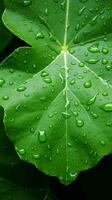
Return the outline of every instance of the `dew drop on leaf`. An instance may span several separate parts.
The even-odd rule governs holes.
[[[40,159],[40,155],[38,154],[34,154],[33,157],[34,159],[39,160]]]
[[[91,46],[88,48],[89,53],[90,52],[93,53],[99,53],[100,51],[98,47],[98,44],[96,44]]]
[[[26,149],[17,149],[17,150],[20,155],[24,155],[26,153],[25,150]]]
[[[109,49],[103,48],[102,51],[103,54],[108,54],[109,51],[107,50]]]
[[[42,32],[38,32],[36,35],[36,39],[43,39],[44,37],[43,33]]]
[[[59,155],[60,153],[59,148],[56,149],[56,154]]]
[[[85,89],[86,88],[90,88],[92,85],[91,81],[86,81],[84,84]]]
[[[105,141],[102,140],[100,141],[101,145],[105,145]]]
[[[0,87],[2,87],[5,82],[6,81],[2,78],[0,78]]]
[[[32,2],[30,1],[32,0],[24,0],[23,3],[24,8],[25,7],[30,6]]]
[[[64,119],[67,119],[71,117],[71,114],[70,114],[66,112],[62,112],[62,117],[63,115]]]
[[[79,65],[80,67],[84,67],[86,65],[82,62],[80,62]]]
[[[112,112],[112,103],[111,102],[109,103],[104,104],[100,107],[105,111],[108,112]]]
[[[1,98],[4,100],[9,100],[9,96],[6,95]]]
[[[98,93],[96,94],[90,99],[89,100],[87,104],[89,105],[93,104],[96,100]]]
[[[104,58],[102,60],[102,64],[104,65],[108,64],[108,60]]]
[[[18,92],[22,92],[26,90],[26,87],[24,86],[19,86],[17,89]]]
[[[49,76],[48,78],[44,78],[44,82],[48,83],[52,83],[52,80]]]
[[[76,125],[79,127],[83,127],[84,125],[84,121],[79,119],[77,120],[76,121]]]
[[[47,141],[47,139],[46,134],[44,130],[42,131],[41,129],[38,133],[38,136],[39,142],[43,143]]]
[[[74,85],[75,83],[75,79],[73,79],[70,81],[70,85]]]
[[[95,64],[99,62],[99,59],[97,58],[93,58],[85,61],[89,64]]]

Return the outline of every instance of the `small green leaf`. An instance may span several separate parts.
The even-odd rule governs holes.
[[[21,1],[17,0],[13,1],[5,0],[6,8],[3,18],[6,25],[10,30],[22,39],[29,43],[33,47],[29,48],[28,61],[23,61],[26,49],[22,48],[23,56],[19,54],[13,64],[13,55],[15,58],[15,53],[1,65],[1,85],[0,90],[1,94],[0,103],[4,107],[5,111],[4,121],[7,134],[15,145],[17,152],[21,159],[26,160],[32,163],[38,168],[47,174],[58,177],[62,183],[68,184],[75,180],[81,170],[85,170],[93,166],[104,156],[112,152],[112,112],[111,108],[112,100],[112,62],[111,58],[112,46],[112,0],[106,2],[101,0],[97,1],[67,0],[66,1],[44,0]],[[10,78],[15,81],[14,87],[10,90],[7,84],[9,77],[9,71],[11,72]],[[38,68],[34,72],[32,68],[32,64]],[[15,67],[15,73],[11,70],[7,71],[11,67]],[[26,68],[28,68],[28,72],[26,76]]]

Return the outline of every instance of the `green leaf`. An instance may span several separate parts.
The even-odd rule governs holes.
[[[0,3],[0,52],[4,50],[4,49],[8,44],[11,40],[12,38],[12,34],[7,30],[3,24],[2,19],[1,19],[4,8],[3,4],[3,0],[1,0]]]
[[[23,1],[16,0],[13,2],[6,0],[6,10],[4,14],[4,22],[11,31],[30,44],[33,48],[29,48],[29,61],[24,63],[21,54],[16,57],[16,63],[12,61],[6,65],[2,64],[3,72],[0,78],[7,77],[0,90],[1,94],[0,104],[5,107],[5,116],[4,120],[7,134],[16,146],[17,152],[21,159],[26,160],[32,163],[38,168],[47,174],[58,177],[60,181],[66,184],[70,183],[75,180],[79,172],[87,169],[95,165],[103,156],[112,152],[112,98],[112,62],[111,58],[112,48],[112,1],[77,0],[74,1],[70,0],[63,1],[53,0],[45,1],[31,0]],[[16,71],[14,76],[15,85],[14,89],[9,90],[7,79],[9,72],[6,77],[5,74],[9,67],[14,66]],[[18,75],[21,71],[21,76],[24,77],[24,69],[25,63],[29,70],[28,76],[32,74],[32,77],[25,77],[21,81]],[[32,61],[38,70],[32,73]],[[13,75],[9,76],[13,81]],[[26,49],[23,49],[24,56]]]

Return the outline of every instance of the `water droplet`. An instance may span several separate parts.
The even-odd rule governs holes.
[[[48,72],[44,71],[41,72],[41,77],[45,77],[49,75]]]
[[[71,63],[71,65],[76,65],[76,62],[73,60]]]
[[[44,96],[40,98],[41,101],[45,101],[46,99],[46,97]]]
[[[26,90],[26,87],[24,86],[19,86],[17,89],[18,92],[22,92]]]
[[[84,67],[85,66],[84,62],[80,62],[79,65],[80,67]]]
[[[91,81],[86,81],[84,84],[85,89],[86,88],[90,88],[92,85]]]
[[[36,132],[35,131],[35,130],[32,126],[30,129],[31,134],[32,133]]]
[[[104,65],[108,64],[108,60],[104,58],[102,60],[102,64]]]
[[[30,1],[32,0],[24,0],[23,3],[24,8],[25,7],[30,6],[32,2]]]
[[[102,140],[100,141],[101,145],[105,145],[105,141]]]
[[[48,9],[46,7],[44,12],[47,17],[48,15]]]
[[[9,96],[6,95],[1,98],[4,100],[9,100]]]
[[[51,151],[51,146],[50,145],[47,146],[49,151],[50,149]]]
[[[111,103],[106,103],[100,107],[105,111],[108,112],[112,112],[112,103],[110,102]]]
[[[99,62],[99,59],[97,58],[93,58],[85,61],[89,64],[95,64]]]
[[[66,8],[66,1],[64,0],[65,1],[61,2],[61,8],[64,12]]]
[[[62,112],[62,116],[66,119],[70,118],[71,116],[72,115],[66,112]]]
[[[74,85],[75,83],[75,79],[73,79],[70,81],[70,85]]]
[[[2,78],[0,78],[0,87],[2,87],[5,82],[6,81]]]
[[[20,155],[24,155],[26,153],[25,150],[26,149],[17,149],[17,150]]]
[[[76,125],[79,127],[83,127],[84,125],[84,121],[82,120],[78,120],[80,119],[76,120]]]
[[[78,116],[78,112],[74,111],[73,113],[75,117]]]
[[[90,99],[89,100],[87,104],[89,105],[93,104],[96,100],[98,93],[96,94]]]
[[[60,154],[59,148],[57,148],[56,153],[57,155]]]
[[[46,141],[47,139],[45,131],[41,131],[41,129],[38,133],[38,138],[41,143],[47,142]]]
[[[98,44],[95,44],[91,46],[88,48],[88,52],[89,51],[92,53],[99,53],[100,51],[98,47]]]
[[[49,76],[48,78],[44,78],[44,81],[47,83],[52,83],[52,80]]]
[[[49,157],[49,161],[52,161],[52,157]]]
[[[103,48],[102,51],[103,54],[108,54],[109,51],[107,50],[109,49]]]
[[[15,83],[13,81],[9,81],[9,85],[11,86]]]
[[[68,147],[71,147],[73,145],[69,142],[67,143]]]
[[[11,73],[15,72],[14,71],[14,69],[10,68],[9,71]]]
[[[91,112],[91,116],[92,114],[93,118],[98,118],[98,115],[92,111]]]
[[[43,33],[41,32],[39,32],[37,33],[35,38],[38,39],[43,39],[44,37]]]
[[[37,160],[40,159],[40,155],[39,154],[35,154],[34,156],[33,154],[33,158]]]
[[[78,176],[78,173],[70,173],[70,177],[73,177],[74,178]]]
[[[112,66],[110,65],[108,65],[105,67],[108,71],[112,69]]]
[[[80,17],[80,14],[81,16],[84,11],[86,7],[84,5],[79,11],[78,13]]]

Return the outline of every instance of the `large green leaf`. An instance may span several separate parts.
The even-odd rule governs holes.
[[[15,61],[7,62],[2,64],[1,85],[1,96],[0,103],[5,109],[5,116],[4,120],[7,134],[14,143],[19,156],[22,159],[32,163],[38,168],[48,174],[53,176],[57,176],[63,183],[67,184],[74,181],[80,171],[87,169],[94,165],[105,155],[112,152],[112,77],[112,62],[111,58],[112,50],[112,0],[105,1],[85,0],[68,0],[64,1],[58,0],[41,0],[43,1],[33,0],[22,1],[17,0],[13,1],[6,0],[6,10],[4,14],[4,22],[11,31],[30,44],[34,48],[29,48],[28,58],[28,62],[22,60],[27,49],[23,48],[23,57],[18,50],[18,54],[14,53]],[[9,77],[16,83],[10,91],[8,84],[9,71],[6,68],[15,67],[15,73]],[[24,73],[28,66],[28,76],[32,76],[31,78],[24,76]],[[32,72],[32,66],[37,66],[37,70]],[[19,72],[24,78],[20,80]],[[5,76],[6,80],[3,80]]]
[[[0,3],[0,52],[3,51],[3,50],[11,40],[12,38],[12,34],[4,27],[1,17],[2,19],[2,14],[4,9],[3,2],[3,0],[1,0]]]

